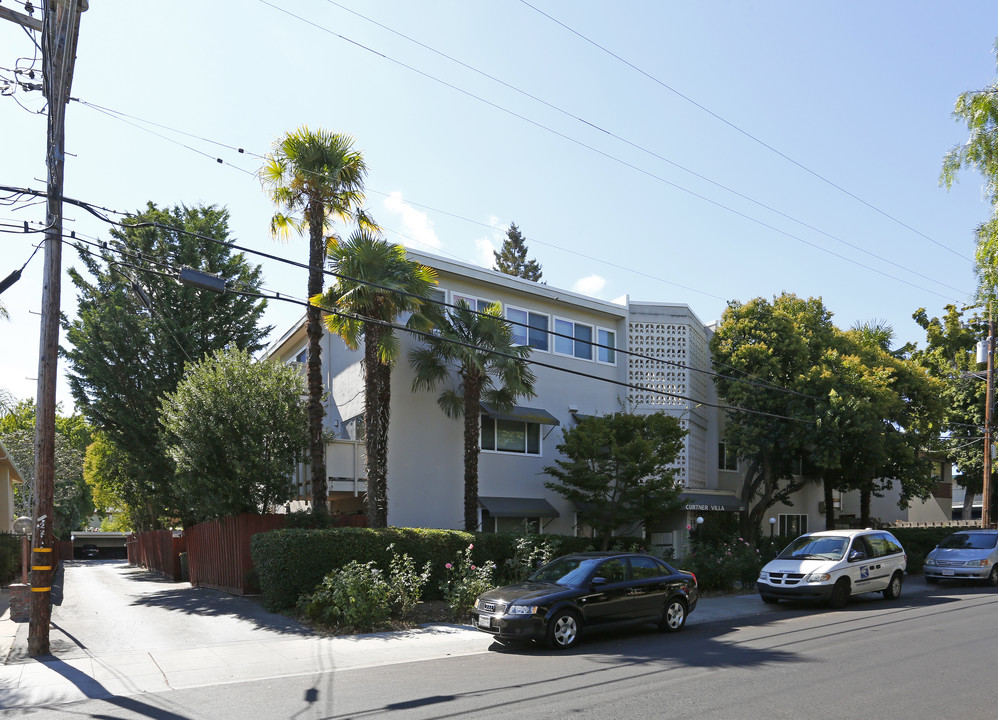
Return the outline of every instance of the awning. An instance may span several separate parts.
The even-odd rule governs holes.
[[[487,497],[479,496],[479,504],[493,517],[542,517],[551,518],[560,516],[558,511],[543,498],[521,498],[499,497]]]
[[[488,405],[483,403],[481,406],[482,411],[489,416],[495,419],[502,420],[512,420],[535,423],[537,424],[560,425],[560,421],[544,409],[515,406],[511,411],[504,413],[499,413],[492,410]]]
[[[679,497],[683,504],[681,509],[695,512],[710,511],[722,511],[737,512],[745,510],[740,498],[732,494],[720,493],[709,493],[681,492]]]

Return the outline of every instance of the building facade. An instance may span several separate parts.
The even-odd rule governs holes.
[[[674,468],[682,487],[683,508],[658,519],[651,528],[633,528],[661,551],[680,555],[698,521],[711,522],[742,509],[739,494],[742,476],[737,461],[723,444],[723,416],[711,376],[709,345],[712,332],[685,304],[641,302],[612,303],[408,249],[410,259],[433,268],[439,277],[434,299],[453,304],[463,301],[476,310],[497,301],[513,325],[517,342],[531,347],[536,394],[509,413],[483,412],[479,468],[480,528],[485,531],[513,531],[528,525],[541,533],[586,534],[571,503],[545,488],[545,467],[553,464],[563,431],[581,417],[625,410],[641,413],[664,412],[677,418],[688,433]],[[402,353],[393,371],[388,460],[388,520],[394,527],[463,528],[463,423],[445,416],[437,404],[438,392],[413,392],[408,352],[419,345],[420,339],[399,330]],[[321,356],[326,397],[327,467],[330,506],[335,513],[365,515],[362,352],[352,351],[328,332],[324,335]],[[806,488],[800,504],[772,509],[781,530],[824,525],[817,501],[822,490]],[[304,366],[307,342],[304,317],[267,350],[268,357]],[[308,469],[300,465],[295,478],[299,498],[288,507],[300,507],[308,501]],[[925,511],[931,514],[937,504],[928,504]]]

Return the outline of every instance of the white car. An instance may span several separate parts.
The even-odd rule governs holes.
[[[764,602],[775,603],[781,600],[808,600],[828,603],[831,607],[843,607],[852,595],[870,592],[881,592],[887,600],[895,599],[900,595],[906,566],[906,554],[897,539],[887,531],[867,529],[863,530],[837,530],[809,533],[796,539],[775,559],[763,567],[757,581],[757,587]]]

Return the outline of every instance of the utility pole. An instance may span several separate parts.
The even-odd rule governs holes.
[[[991,526],[991,514],[990,509],[991,501],[992,447],[992,408],[994,400],[995,340],[995,321],[989,312],[989,331],[987,357],[986,398],[984,438],[984,444],[982,502],[982,513],[981,528],[986,529]]]
[[[42,0],[42,36],[43,90],[48,106],[47,141],[47,199],[38,380],[36,406],[34,531],[31,565],[31,599],[28,644],[29,656],[49,655],[49,631],[51,619],[51,583],[57,558],[52,530],[54,501],[55,461],[55,417],[61,286],[62,208],[65,149],[65,111],[69,98],[79,30],[80,13],[88,9],[88,0]]]

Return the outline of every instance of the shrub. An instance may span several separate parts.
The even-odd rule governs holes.
[[[464,619],[470,612],[477,597],[495,586],[492,577],[496,565],[490,560],[481,565],[475,565],[472,556],[473,544],[469,544],[465,550],[458,554],[456,562],[445,564],[446,576],[441,586],[442,593],[454,619],[459,621]]]
[[[740,586],[752,585],[758,577],[759,571],[764,563],[760,550],[753,547],[741,537],[727,541],[720,541],[716,543],[696,543],[681,563],[684,569],[691,571],[697,576],[699,588],[704,591],[731,591]]]
[[[361,632],[369,632],[387,621],[390,613],[389,606],[390,586],[373,561],[363,564],[351,561],[341,569],[330,572],[312,594],[302,595],[297,605],[300,613],[311,620],[334,627]]]
[[[561,554],[561,536],[542,536],[531,532],[522,536],[517,536],[512,539],[513,555],[497,566],[499,570],[496,580],[496,585],[503,585],[518,582],[535,570]]]
[[[389,596],[389,608],[392,616],[400,620],[405,620],[421,598],[422,591],[431,576],[431,563],[427,561],[422,572],[417,574],[414,560],[407,554],[394,553],[394,543],[387,548],[393,555],[388,572]]]

